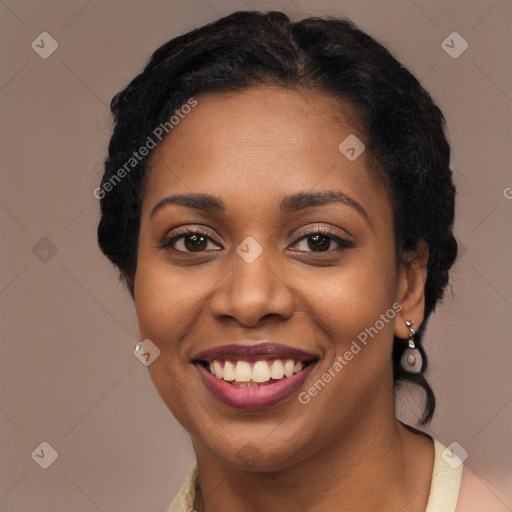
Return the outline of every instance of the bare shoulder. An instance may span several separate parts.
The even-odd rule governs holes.
[[[464,466],[457,505],[456,512],[481,512],[485,510],[487,512],[509,512],[509,508],[497,495],[491,488],[489,484],[482,479],[468,467]]]

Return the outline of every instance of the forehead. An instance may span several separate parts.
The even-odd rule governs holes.
[[[197,105],[186,114],[154,151],[148,167],[148,177],[145,195],[154,200],[176,192],[206,192],[238,201],[243,197],[252,208],[259,202],[301,191],[319,189],[340,189],[349,194],[372,196],[382,196],[383,192],[368,171],[368,160],[364,150],[356,160],[350,160],[338,147],[348,136],[367,144],[365,136],[355,125],[359,123],[354,110],[350,104],[314,91],[273,87],[264,87],[226,94],[214,94],[196,97]]]

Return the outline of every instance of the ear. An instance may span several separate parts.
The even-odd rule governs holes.
[[[422,240],[418,244],[414,250],[405,254],[399,266],[397,302],[401,303],[402,309],[396,314],[396,320],[394,329],[394,333],[398,338],[407,339],[409,335],[409,329],[404,322],[409,321],[414,321],[413,328],[417,332],[424,318],[425,292],[425,285],[427,277],[427,266],[429,253],[427,244]]]

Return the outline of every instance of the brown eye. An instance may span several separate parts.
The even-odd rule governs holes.
[[[208,244],[208,238],[201,235],[192,234],[194,235],[186,235],[184,238],[184,245],[187,250],[192,251],[200,251],[205,250]]]
[[[193,231],[187,231],[187,232],[174,236],[170,238],[162,244],[162,248],[171,249],[180,252],[188,253],[192,252],[199,253],[208,250],[220,250],[219,244],[214,243],[210,237],[205,233]]]
[[[317,252],[321,252],[329,249],[331,243],[331,239],[324,235],[315,235],[307,237],[308,243],[308,247],[313,251]]]
[[[318,253],[323,252],[333,252],[336,250],[341,250],[347,248],[352,248],[355,246],[353,241],[349,240],[330,230],[325,230],[321,228],[317,228],[315,231],[305,234],[293,244],[300,252],[314,252]]]

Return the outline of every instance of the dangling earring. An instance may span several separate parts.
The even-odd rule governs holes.
[[[411,373],[419,373],[422,368],[422,358],[421,354],[419,350],[415,345],[414,340],[415,332],[412,326],[413,326],[414,322],[412,321],[405,321],[406,324],[410,331],[408,341],[408,347],[404,352],[401,358],[401,365],[404,370]]]

